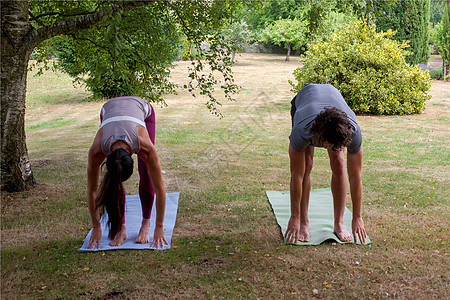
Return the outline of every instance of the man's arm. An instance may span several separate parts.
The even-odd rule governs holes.
[[[290,197],[291,215],[285,235],[286,242],[298,243],[297,242],[299,238],[300,230],[300,208],[302,193],[303,178],[305,171],[305,152],[299,152],[293,149],[291,145],[289,145],[290,169],[291,174],[290,187]]]
[[[356,242],[357,235],[361,243],[365,243],[366,233],[362,216],[362,182],[361,178],[362,162],[363,152],[361,148],[357,153],[352,153],[348,152],[347,157],[347,166],[350,185],[350,190],[353,210],[352,231],[355,241]]]

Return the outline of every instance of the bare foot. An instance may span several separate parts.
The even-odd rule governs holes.
[[[128,238],[128,236],[126,230],[126,225],[124,224],[122,224],[121,230],[117,233],[113,240],[108,244],[111,246],[120,246],[124,243],[122,242]]]
[[[351,234],[347,231],[343,224],[339,225],[336,225],[335,223],[334,231],[335,235],[343,242],[348,242],[352,240],[353,238]]]
[[[308,224],[302,225],[301,223],[300,227],[299,236],[299,241],[302,242],[309,242],[309,226]]]
[[[138,237],[136,238],[136,242],[139,243],[144,244],[149,243],[149,235],[150,219],[143,219],[142,222]]]

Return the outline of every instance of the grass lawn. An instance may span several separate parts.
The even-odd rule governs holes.
[[[162,299],[235,298],[266,299],[351,298],[362,299],[449,299],[449,207],[450,161],[449,150],[450,84],[435,80],[430,91],[432,97],[423,113],[409,116],[358,116],[363,135],[364,160],[363,165],[363,215],[368,233],[373,243],[368,246],[326,244],[302,247],[284,245],[264,190],[289,190],[288,137],[290,133],[290,100],[294,96],[287,81],[299,64],[295,57],[285,63],[284,55],[242,54],[233,68],[236,82],[243,87],[235,102],[223,103],[221,110],[225,117],[220,119],[210,114],[202,97],[194,98],[184,91],[166,97],[167,107],[156,106],[156,144],[164,174],[166,190],[180,192],[178,215],[170,251],[115,251],[92,253],[77,252],[90,228],[90,220],[85,198],[87,153],[99,125],[99,111],[104,102],[85,101],[89,95],[82,88],[74,88],[66,75],[49,72],[40,77],[28,76],[26,128],[29,153],[37,183],[36,187],[23,193],[3,193],[1,204],[1,299]],[[325,149],[316,149],[312,179],[313,188],[328,187],[331,175]],[[183,84],[187,79],[187,62],[180,62],[173,72],[173,81]],[[137,194],[138,170],[124,185],[128,194]]]

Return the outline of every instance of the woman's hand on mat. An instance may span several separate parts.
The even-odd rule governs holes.
[[[285,235],[286,243],[292,243],[296,244],[298,242],[300,235],[300,219],[292,217],[290,217]]]
[[[364,226],[364,223],[362,217],[352,218],[352,231],[355,242],[356,244],[356,237],[358,237],[360,242],[363,244],[365,243],[366,233]]]
[[[100,249],[100,244],[102,232],[101,227],[94,227],[92,230],[90,238],[88,245],[86,249],[89,249],[94,250],[96,245],[97,245],[97,249]],[[92,248],[91,246],[92,244]]]
[[[159,249],[161,245],[161,248],[164,248],[164,243],[167,245],[169,245],[164,236],[164,230],[163,226],[158,226],[158,224],[155,228],[154,235],[154,237],[151,247],[154,247],[156,244],[156,248]]]

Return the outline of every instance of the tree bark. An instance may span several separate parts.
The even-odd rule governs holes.
[[[291,44],[289,41],[287,44],[287,55],[285,59],[285,61],[290,61],[291,48]]]
[[[444,60],[443,65],[444,81],[450,81],[450,63],[449,63]],[[447,5],[450,6],[450,0],[447,0]],[[450,24],[450,14],[448,15],[449,21]],[[446,77],[447,76],[449,77]]]
[[[444,61],[443,62],[443,68],[444,80],[448,82],[449,80],[450,82],[450,64],[449,64]]]
[[[157,0],[149,1],[115,1],[109,8],[84,16],[77,17],[65,20],[37,29],[31,25],[28,13],[29,1],[2,1],[0,3],[1,25],[1,73],[0,77],[1,93],[1,174],[0,185],[1,189],[11,192],[22,191],[36,183],[31,168],[26,144],[25,127],[25,103],[27,74],[29,58],[34,48],[43,41],[52,37],[78,30],[94,27],[103,20],[114,15],[119,11],[127,11],[137,7],[148,5]]]
[[[26,82],[28,62],[32,49],[21,41],[32,28],[28,20],[28,1],[18,1],[16,2],[1,2],[1,22],[2,26],[1,33],[1,108],[1,183],[2,189],[9,191],[21,191],[34,184],[35,182],[28,157],[24,127]]]

